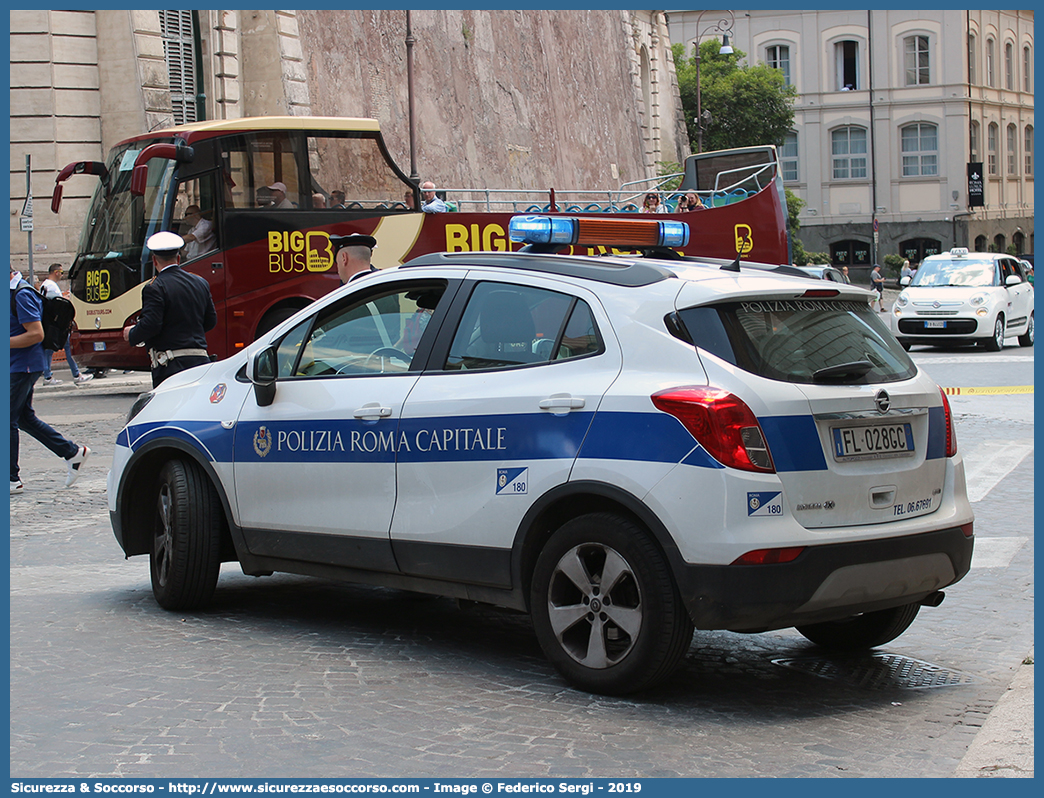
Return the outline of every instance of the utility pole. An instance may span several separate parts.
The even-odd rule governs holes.
[[[29,271],[28,280],[31,285],[35,285],[33,262],[33,207],[31,181],[31,155],[27,153],[25,157],[26,183],[26,199],[20,215],[20,230],[26,232],[28,237],[28,265]]]

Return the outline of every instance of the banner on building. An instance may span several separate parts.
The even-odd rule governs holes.
[[[983,166],[982,162],[969,162],[967,167],[968,183],[968,207],[980,207],[984,206],[984,193]]]

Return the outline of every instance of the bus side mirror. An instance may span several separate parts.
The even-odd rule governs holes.
[[[259,351],[247,365],[247,376],[254,387],[255,398],[258,406],[264,407],[271,405],[274,400],[276,391],[276,348],[273,346]]]
[[[53,192],[50,205],[52,212],[56,214],[59,213],[62,199],[63,187],[61,183],[55,185]]]
[[[147,187],[148,171],[148,165],[146,163],[134,166],[132,172],[130,187],[131,194],[135,196],[144,196]]]

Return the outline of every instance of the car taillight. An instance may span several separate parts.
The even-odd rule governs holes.
[[[946,441],[946,457],[952,457],[956,455],[957,451],[957,445],[955,429],[953,423],[952,413],[945,391],[940,387],[940,393],[942,397],[945,421]]]
[[[762,431],[754,414],[742,400],[729,392],[712,387],[689,386],[668,389],[652,395],[652,402],[658,409],[675,417],[714,458],[726,466],[748,471],[775,472],[770,453]]]
[[[730,564],[734,565],[759,565],[788,563],[794,560],[804,551],[805,547],[788,547],[784,548],[754,550],[745,553]]]

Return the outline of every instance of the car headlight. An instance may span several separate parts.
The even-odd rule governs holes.
[[[905,292],[903,292],[897,297],[896,302],[897,307],[905,307],[909,304],[909,299]]]
[[[140,394],[134,402],[128,412],[124,425],[127,426],[133,419],[137,415],[138,415],[153,398],[155,396],[154,392],[150,391],[145,393]]]
[[[972,307],[978,307],[987,304],[989,300],[989,295],[985,293],[977,293],[970,298],[969,303]]]

